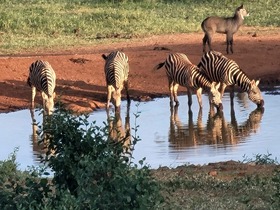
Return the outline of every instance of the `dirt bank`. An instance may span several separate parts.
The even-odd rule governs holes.
[[[131,93],[134,99],[138,100],[168,95],[167,81],[164,71],[152,72],[151,70],[158,62],[162,62],[170,52],[179,52],[186,53],[192,62],[196,64],[198,63],[202,54],[202,33],[195,33],[191,34],[180,34],[157,36],[142,39],[130,40],[115,44],[92,46],[69,50],[62,50],[58,52],[35,52],[18,55],[6,56],[0,56],[0,63],[1,68],[0,81],[0,112],[8,112],[28,108],[30,103],[31,94],[31,90],[26,84],[26,80],[28,76],[28,69],[31,63],[37,59],[44,59],[51,63],[57,74],[57,85],[56,89],[57,95],[61,96],[61,100],[70,108],[80,111],[91,111],[97,108],[103,108],[106,101],[106,89],[103,69],[104,61],[101,56],[102,53],[108,53],[113,50],[122,50],[128,55],[130,64],[130,79]],[[235,42],[234,48],[235,54],[227,56],[235,60],[246,73],[252,78],[261,78],[261,85],[271,85],[279,83],[280,79],[280,36],[279,29],[270,34],[269,31],[255,33],[256,30],[252,28],[244,28],[234,36]],[[216,34],[213,45],[215,50],[225,53],[225,36]],[[41,104],[41,99],[38,94],[36,102]]]

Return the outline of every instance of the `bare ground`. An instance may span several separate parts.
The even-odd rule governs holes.
[[[30,106],[31,90],[26,84],[29,65],[37,59],[41,59],[49,61],[55,70],[57,75],[57,83],[56,92],[68,107],[77,111],[83,111],[90,112],[98,108],[104,108],[106,100],[106,89],[104,75],[104,61],[101,56],[102,53],[108,53],[113,50],[122,50],[128,55],[130,66],[130,93],[135,100],[144,100],[156,97],[167,96],[168,92],[167,81],[164,70],[156,72],[151,71],[154,66],[165,59],[170,52],[179,52],[186,53],[190,60],[195,64],[199,63],[202,53],[202,33],[194,33],[192,34],[180,34],[156,36],[140,39],[127,40],[122,42],[106,45],[91,46],[82,48],[52,52],[43,52],[41,51],[16,55],[4,55],[0,57],[0,64],[2,71],[0,75],[0,112],[4,112],[15,111],[21,109],[25,109]],[[252,28],[244,28],[235,35],[234,53],[227,56],[236,61],[247,74],[250,78],[255,79],[261,78],[261,85],[271,85],[278,84],[280,80],[280,29],[257,31]],[[225,36],[216,34],[213,45],[215,50],[225,53]],[[42,103],[38,93],[36,103]]]

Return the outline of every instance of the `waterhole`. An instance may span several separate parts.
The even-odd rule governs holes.
[[[203,109],[200,110],[195,96],[193,94],[193,104],[190,112],[187,105],[188,99],[185,95],[179,97],[180,107],[169,107],[169,98],[160,98],[147,102],[136,102],[132,101],[128,111],[126,101],[122,101],[121,114],[118,123],[123,129],[130,129],[131,135],[140,139],[135,146],[133,153],[133,161],[137,163],[145,157],[145,163],[154,168],[161,166],[174,167],[185,164],[207,164],[211,162],[215,162],[231,160],[241,161],[247,158],[252,158],[256,155],[261,154],[271,154],[271,158],[278,158],[280,143],[279,133],[280,129],[279,121],[280,117],[279,107],[280,103],[280,97],[276,89],[268,91],[263,91],[263,95],[265,103],[264,109],[256,109],[256,105],[251,102],[245,93],[235,93],[234,102],[233,106],[230,105],[229,93],[225,93],[223,100],[224,111],[221,113],[212,112],[209,107],[207,95],[203,95]],[[38,157],[43,152],[34,141],[34,134],[37,128],[33,126],[29,109],[5,114],[0,114],[1,139],[0,140],[0,160],[5,160],[17,147],[17,161],[19,168],[23,170],[30,166],[37,166],[41,163]],[[97,125],[103,126],[104,122],[107,122],[107,114],[105,110],[99,110],[90,114],[89,121],[96,121]],[[42,122],[42,116],[39,111],[35,111],[35,118],[37,122]],[[110,115],[114,115],[112,110]]]

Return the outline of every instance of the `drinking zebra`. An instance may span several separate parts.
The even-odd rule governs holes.
[[[102,54],[102,58],[103,57],[105,61],[105,65],[104,69],[105,73],[107,88],[107,109],[109,108],[110,102],[112,97],[114,97],[112,101],[115,107],[116,111],[120,109],[121,99],[121,92],[124,86],[126,92],[128,103],[130,103],[130,99],[128,89],[128,81],[129,69],[128,58],[123,52],[117,51],[113,51],[115,52],[112,52],[108,55]]]
[[[50,115],[52,114],[54,106],[54,102],[55,94],[54,90],[56,85],[56,75],[53,69],[49,63],[46,61],[38,60],[34,62],[30,65],[29,72],[29,76],[27,80],[27,84],[32,88],[32,93],[31,108],[34,109],[34,101],[36,93],[36,90],[40,92],[41,92],[42,97],[43,101],[43,106],[45,114]]]
[[[207,75],[210,80],[216,82],[220,82],[222,83],[220,92],[222,97],[224,93],[226,86],[231,86],[232,88],[231,94],[231,98],[233,98],[234,86],[235,85],[239,86],[242,90],[248,93],[248,98],[253,102],[259,107],[261,107],[264,105],[264,101],[262,97],[261,92],[258,86],[260,80],[254,81],[256,80],[250,80],[246,74],[242,71],[235,61],[229,59],[223,55],[219,52],[213,51],[209,51],[203,55],[200,62],[198,66],[201,72]]]
[[[209,98],[210,104],[212,104],[218,109],[222,109],[222,104],[220,94],[218,90],[220,84],[212,83],[208,80],[204,73],[200,72],[197,66],[193,65],[185,54],[177,53],[169,54],[165,62],[160,63],[154,67],[154,70],[160,69],[163,66],[165,66],[168,79],[170,94],[170,105],[172,106],[174,100],[177,106],[179,103],[177,96],[177,92],[179,85],[183,86],[187,88],[188,96],[188,104],[190,109],[192,102],[192,91],[193,89],[196,93],[198,101],[200,107],[202,107],[202,101],[201,97],[202,89],[206,89],[209,93]]]

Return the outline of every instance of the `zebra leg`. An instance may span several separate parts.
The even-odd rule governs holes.
[[[34,102],[36,94],[36,89],[33,85],[31,88],[32,88],[32,93],[31,104],[31,108],[34,109]]]
[[[231,85],[230,88],[231,89],[230,92],[230,100],[231,106],[233,106],[234,102],[233,103],[234,97],[234,85]]]
[[[225,89],[227,85],[224,83],[223,82],[220,88],[221,88],[220,94],[221,92],[221,100],[224,94]]]
[[[42,91],[41,93],[43,101],[43,106],[44,114],[47,114],[48,110],[47,105],[48,96]]]
[[[173,84],[174,82],[170,80],[169,79],[169,83],[170,97],[170,106],[173,106],[174,97],[173,90]]]
[[[114,103],[115,109],[115,111],[118,112],[120,111],[121,101],[121,89],[119,88],[120,89],[116,89],[116,91],[114,93],[114,102],[115,104]]]
[[[108,85],[107,88],[107,104],[106,105],[107,109],[109,109],[110,103],[112,96],[112,94],[113,90],[111,89],[113,89],[111,85]]]
[[[202,92],[202,88],[200,88],[196,90],[197,99],[199,104],[200,108],[202,108],[202,97],[201,99]]]
[[[179,85],[180,84],[175,83],[173,87],[174,99],[176,106],[179,106],[179,101],[177,96],[177,92]]]
[[[189,88],[187,92],[188,94],[188,104],[190,110],[192,103],[192,93],[190,89]]]
[[[124,85],[126,92],[127,98],[127,102],[130,106],[131,98],[130,100],[129,89],[129,83],[127,79],[125,82],[124,80]]]

